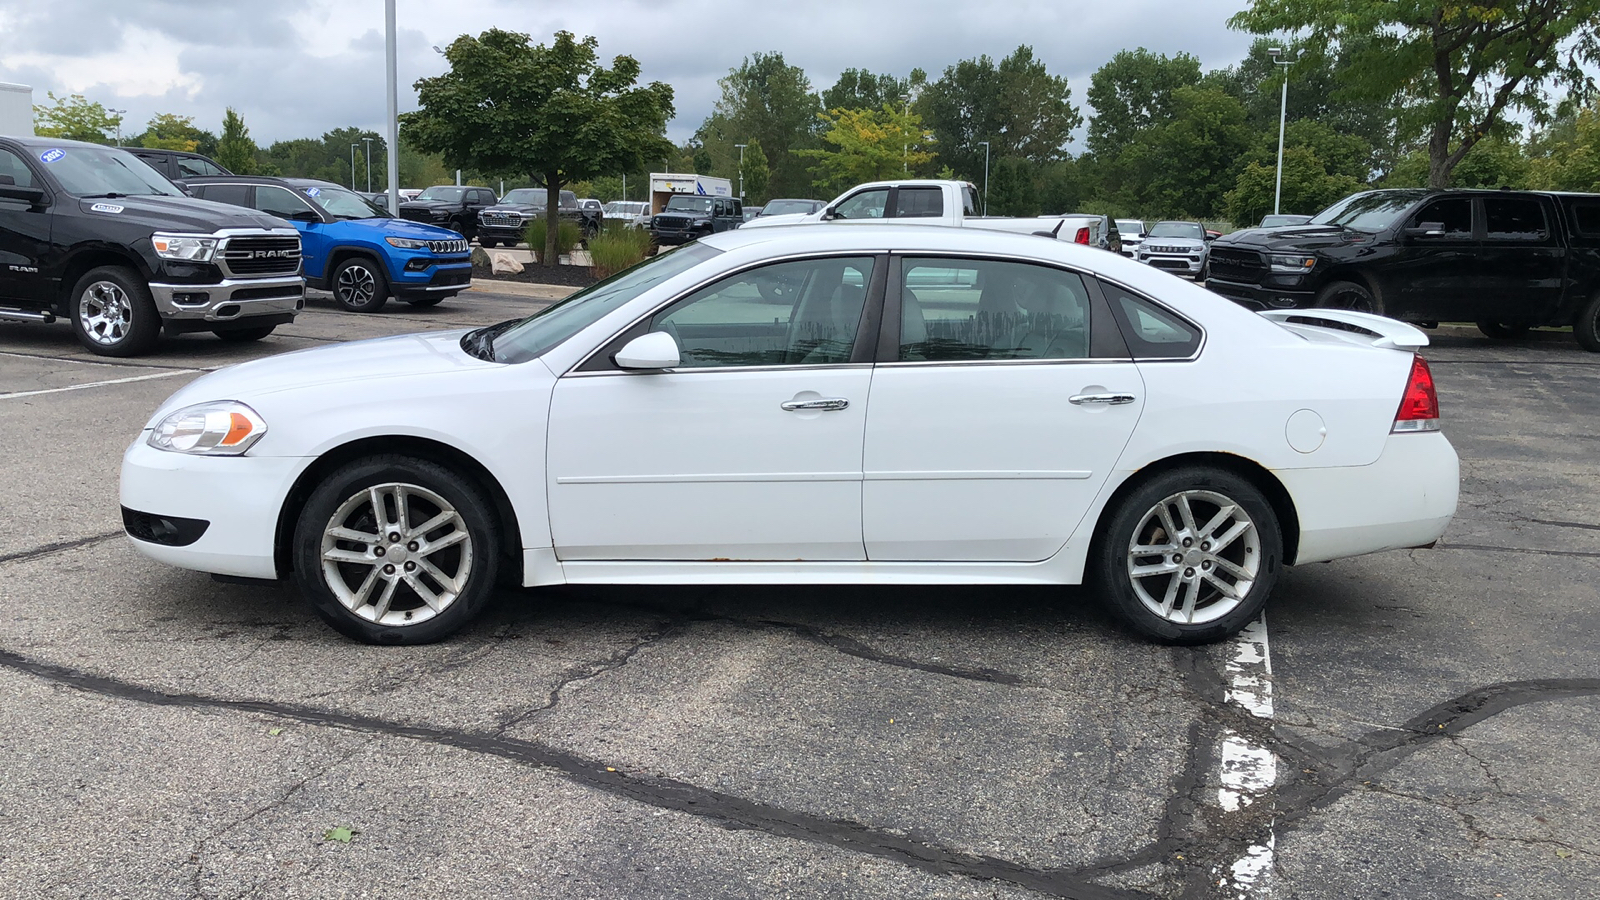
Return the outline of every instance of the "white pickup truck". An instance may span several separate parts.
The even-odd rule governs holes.
[[[867,183],[856,186],[814,213],[755,217],[741,227],[748,228],[827,223],[846,224],[859,222],[977,228],[1012,232],[1044,234],[1059,239],[1121,252],[1120,240],[1113,222],[1106,217],[1091,215],[1044,216],[1035,218],[989,217],[976,215],[977,189],[971,183],[943,180],[908,179]]]

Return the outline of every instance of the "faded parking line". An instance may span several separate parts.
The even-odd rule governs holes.
[[[33,396],[88,389],[98,387],[144,381],[189,374],[194,374],[197,370],[185,369],[86,383],[62,387],[19,392],[0,393],[0,400],[15,399]]]
[[[1277,781],[1277,759],[1273,751],[1229,728],[1223,730],[1217,803],[1225,813],[1235,813],[1270,795]],[[1271,664],[1266,623],[1264,614],[1232,638],[1228,645],[1232,656],[1224,663],[1227,678],[1226,701],[1237,705],[1256,718],[1270,720],[1273,716]],[[1244,900],[1269,896],[1274,862],[1275,834],[1270,819],[1265,834],[1225,871],[1218,873],[1218,886],[1230,891],[1227,896]]]

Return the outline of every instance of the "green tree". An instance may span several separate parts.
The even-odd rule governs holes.
[[[113,143],[113,134],[122,121],[121,116],[108,113],[101,103],[88,101],[84,95],[76,94],[58,98],[51,92],[46,92],[51,104],[34,106],[35,131],[36,135],[105,144]]]
[[[1491,135],[1478,142],[1451,171],[1447,187],[1458,188],[1507,188],[1522,189],[1530,186],[1532,164],[1519,141]],[[1426,152],[1419,150],[1401,159],[1384,181],[1384,187],[1420,187],[1429,181],[1430,161]]]
[[[1122,50],[1092,75],[1086,97],[1095,112],[1088,126],[1087,144],[1090,150],[1102,158],[1114,158],[1145,129],[1171,121],[1173,113],[1172,93],[1181,87],[1197,85],[1201,79],[1200,63],[1195,57],[1182,53],[1170,58],[1141,48],[1133,51]]]
[[[850,109],[863,109],[876,110],[887,104],[903,107],[908,102],[913,85],[925,81],[925,74],[920,70],[915,70],[910,79],[898,78],[889,74],[874,74],[864,69],[851,68],[842,72],[837,82],[820,95],[823,110]]]
[[[1600,104],[1594,104],[1565,119],[1530,141],[1529,186],[1541,189],[1593,192],[1600,191]]]
[[[769,197],[768,191],[771,175],[771,171],[767,157],[758,140],[751,140],[745,149],[740,185],[742,185],[748,203],[754,205],[764,204]]]
[[[1158,215],[1201,219],[1214,217],[1223,212],[1225,191],[1236,182],[1242,163],[1241,159],[1254,137],[1247,124],[1245,110],[1238,100],[1215,87],[1191,86],[1174,90],[1172,121],[1145,130],[1123,153],[1120,161],[1130,175],[1130,198],[1137,208]]]
[[[1015,157],[1005,157],[992,163],[989,188],[986,200],[986,213],[992,215],[1030,217],[1039,215],[1043,210],[1039,180],[1039,166],[1026,159]]]
[[[1304,146],[1286,147],[1284,153],[1281,210],[1289,213],[1314,214],[1342,198],[1365,188],[1365,183],[1348,175],[1329,172],[1327,167],[1311,148]],[[1275,163],[1251,161],[1241,171],[1232,190],[1227,193],[1225,210],[1229,220],[1237,226],[1248,227],[1260,221],[1262,216],[1272,213],[1277,188]]]
[[[451,70],[439,76],[417,80],[419,109],[400,118],[405,140],[423,151],[441,154],[446,164],[490,174],[529,175],[545,187],[548,199],[546,245],[540,258],[543,265],[556,265],[560,186],[569,182],[644,168],[647,160],[661,157],[670,145],[662,135],[673,111],[671,86],[658,82],[636,87],[641,67],[633,57],[618,55],[609,69],[598,64],[597,39],[559,31],[549,46],[533,44],[529,35],[491,28],[478,36],[459,36],[444,53]]]
[[[1395,99],[1397,137],[1403,142],[1420,139],[1426,145],[1429,162],[1428,186],[1439,188],[1449,185],[1452,171],[1481,139],[1501,131],[1508,112],[1521,110],[1540,120],[1593,92],[1593,80],[1583,67],[1600,62],[1600,0],[1252,0],[1250,7],[1230,19],[1230,25],[1259,34],[1292,33],[1316,45],[1350,51],[1348,63],[1338,71],[1346,95],[1378,102]],[[1567,88],[1569,99],[1558,103],[1550,98],[1552,88]]]
[[[249,132],[242,119],[231,106],[225,110],[222,133],[218,141],[216,160],[225,168],[239,175],[256,174],[258,145],[249,137]]]
[[[737,178],[738,152],[734,144],[757,142],[764,148],[771,172],[770,189],[780,196],[808,196],[811,185],[805,162],[797,152],[819,147],[817,114],[821,111],[820,101],[801,67],[787,65],[781,52],[751,54],[719,81],[721,96],[697,135],[705,155],[696,164],[698,173]]]
[[[194,126],[193,117],[167,113],[158,113],[149,120],[143,133],[128,139],[128,144],[149,148],[178,150],[213,155],[218,139],[216,135]]]
[[[910,168],[919,167],[933,160],[934,154],[925,148],[931,141],[917,113],[909,113],[885,103],[879,110],[840,109],[818,114],[828,127],[821,139],[829,146],[823,149],[801,151],[802,156],[816,160],[814,183],[816,187],[836,193],[855,184],[898,177]]]
[[[1022,45],[996,65],[986,54],[946,68],[942,77],[927,88],[915,105],[939,147],[938,162],[969,179],[979,180],[984,167],[984,141],[990,142],[991,158],[1019,157],[1039,165],[1065,158],[1072,132],[1082,124],[1081,112],[1070,102],[1071,89],[1066,78],[1051,75],[1029,46]]]

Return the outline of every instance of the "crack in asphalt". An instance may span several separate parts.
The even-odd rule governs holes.
[[[493,734],[497,737],[502,736],[512,728],[557,707],[560,703],[562,692],[573,684],[590,680],[623,667],[637,654],[646,647],[656,643],[681,629],[685,622],[680,620],[668,620],[657,626],[655,630],[642,636],[626,647],[613,653],[607,658],[569,667],[548,693],[547,702],[501,718]]]
[[[1580,558],[1600,558],[1600,552],[1563,550],[1540,548],[1522,548],[1448,542],[1440,541],[1434,549],[1441,550],[1465,550],[1487,552],[1527,553],[1550,556]]]
[[[124,536],[125,531],[119,530],[77,539],[49,544],[23,551],[0,555],[0,564],[24,561],[80,548]]]

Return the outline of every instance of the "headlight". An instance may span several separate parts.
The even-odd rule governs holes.
[[[197,455],[220,456],[235,456],[243,454],[267,432],[266,423],[249,406],[233,401],[222,401],[191,406],[175,411],[161,420],[152,431],[147,443],[156,449]]]
[[[388,244],[399,249],[416,250],[428,249],[430,242],[426,240],[410,239],[395,237],[386,237],[385,240]]]
[[[212,258],[218,242],[217,238],[209,237],[177,235],[156,233],[152,237],[152,244],[158,256],[165,259],[204,262],[209,262]]]
[[[1270,260],[1271,270],[1275,273],[1300,274],[1311,270],[1316,262],[1315,257],[1305,255],[1289,254],[1270,254]]]

